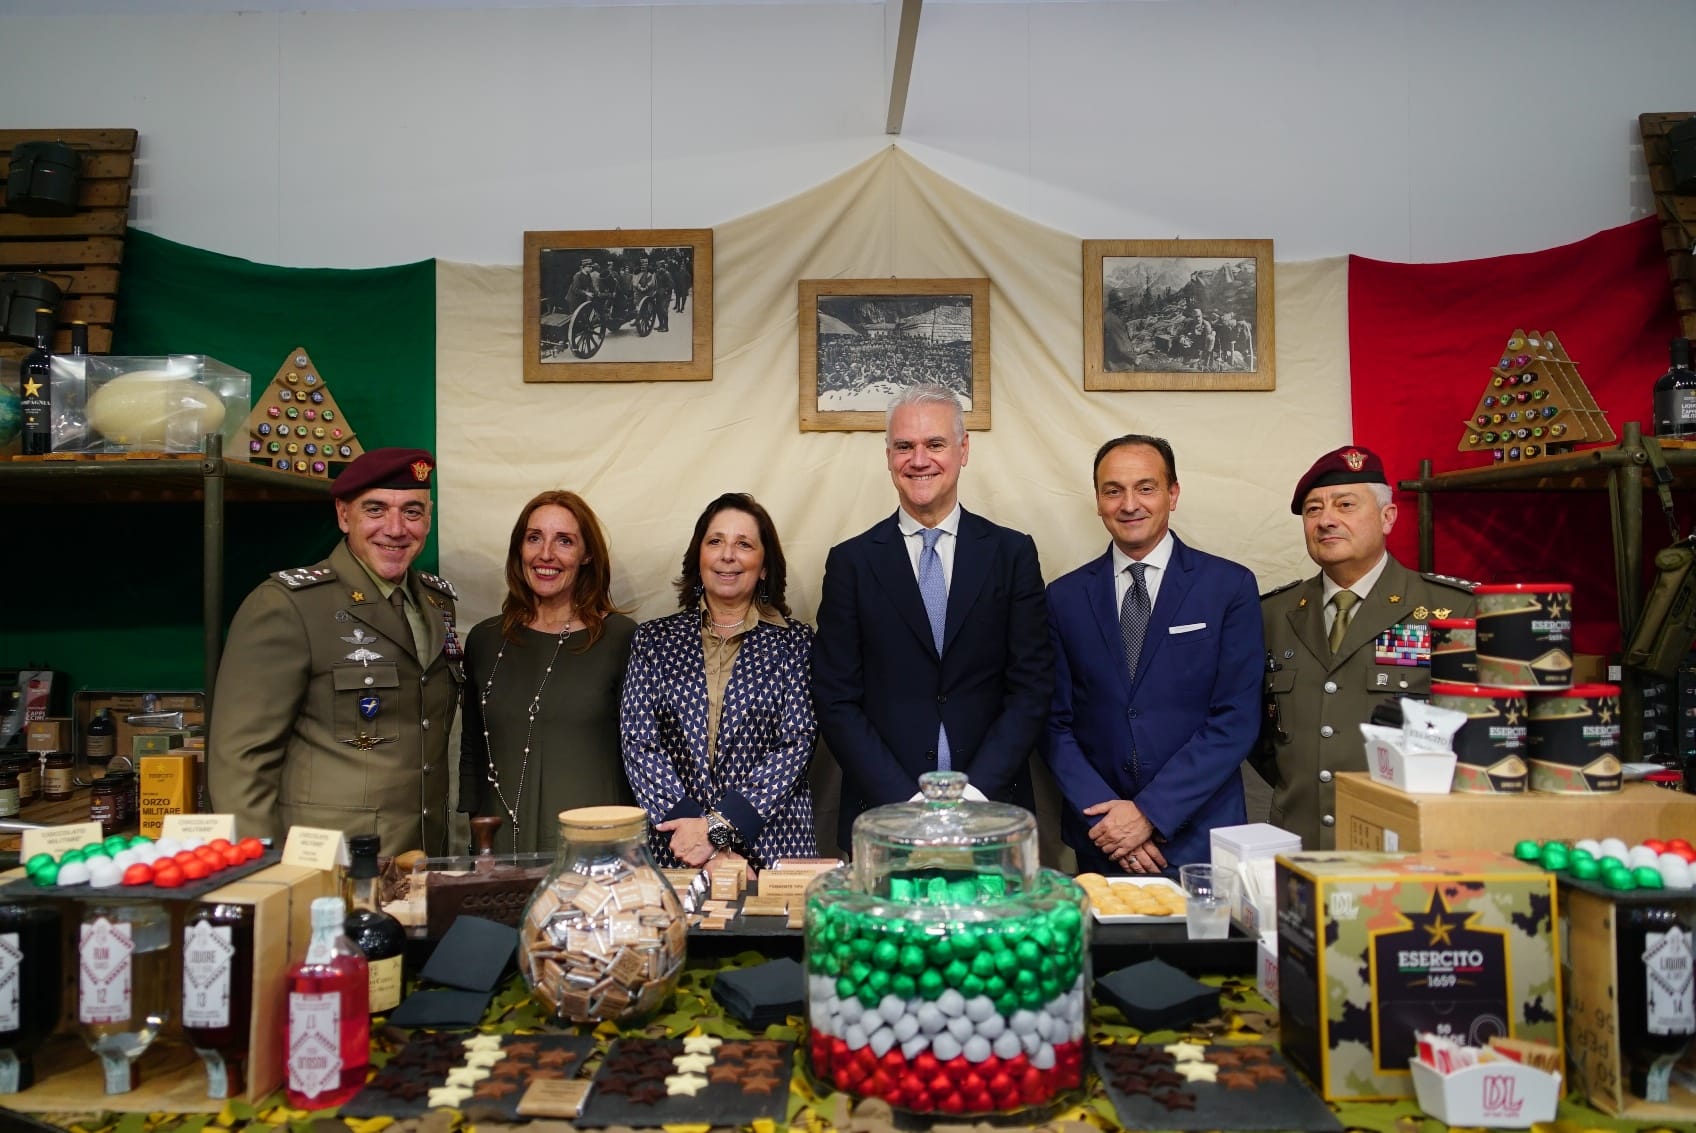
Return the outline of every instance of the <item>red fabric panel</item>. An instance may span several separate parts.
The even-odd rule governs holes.
[[[1354,440],[1382,454],[1391,483],[1417,476],[1421,458],[1430,458],[1438,472],[1490,463],[1488,454],[1461,454],[1457,448],[1466,421],[1475,409],[1514,330],[1554,332],[1617,433],[1626,421],[1641,421],[1650,432],[1653,381],[1667,368],[1667,341],[1679,333],[1657,220],[1649,217],[1558,248],[1517,255],[1440,264],[1403,264],[1351,257],[1349,281],[1350,355]],[[1571,581],[1575,586],[1575,645],[1584,652],[1613,652],[1620,644],[1606,493],[1494,493],[1437,495],[1435,557],[1438,571],[1482,581]],[[1409,566],[1418,564],[1416,496],[1397,492],[1401,515],[1390,537],[1390,550]],[[1653,495],[1645,497],[1645,544],[1652,552],[1670,540]],[[1696,517],[1696,500],[1680,497],[1680,518],[1687,532]]]

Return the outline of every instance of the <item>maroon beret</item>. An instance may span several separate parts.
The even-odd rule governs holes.
[[[1351,444],[1325,454],[1316,461],[1297,483],[1291,504],[1292,514],[1301,515],[1306,496],[1315,488],[1354,483],[1388,483],[1381,458],[1365,448]]]
[[[349,464],[335,479],[332,486],[332,496],[339,500],[350,500],[369,490],[378,489],[429,489],[435,458],[427,450],[411,448],[381,448],[364,453]]]

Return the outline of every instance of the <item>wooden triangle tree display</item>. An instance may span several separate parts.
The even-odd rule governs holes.
[[[303,347],[294,349],[262,392],[245,422],[249,462],[317,479],[332,479],[363,450],[354,430],[331,394],[328,385]]]
[[[1457,448],[1462,452],[1491,452],[1496,462],[1518,461],[1569,452],[1575,444],[1614,443],[1618,438],[1580,376],[1577,368],[1553,332],[1515,330],[1509,339]]]

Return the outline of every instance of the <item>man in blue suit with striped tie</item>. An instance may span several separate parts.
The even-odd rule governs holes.
[[[947,386],[922,384],[906,388],[888,407],[885,458],[899,498],[898,512],[832,549],[827,559],[812,658],[814,702],[821,732],[843,772],[838,844],[847,849],[853,820],[867,808],[912,798],[920,773],[951,769],[969,775],[969,795],[1033,807],[1029,762],[1039,740],[1054,684],[1038,557],[1033,539],[964,510],[958,503],[958,479],[970,453],[961,406]]]
[[[1062,837],[1077,852],[1079,872],[1172,874],[1180,864],[1210,860],[1210,830],[1246,821],[1240,767],[1258,737],[1264,644],[1257,589],[1252,573],[1240,565],[1189,547],[1169,530],[1180,492],[1171,445],[1162,438],[1128,434],[1105,443],[1094,458],[1096,509],[1113,542],[1105,554],[1055,581],[1047,590],[1048,619],[1055,650],[1056,678],[1044,754],[1063,795]]]

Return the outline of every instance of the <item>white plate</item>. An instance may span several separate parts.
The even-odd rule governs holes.
[[[1097,923],[1110,924],[1166,923],[1182,923],[1186,915],[1182,912],[1169,916],[1127,914],[1105,915],[1095,908],[1092,901],[1092,913]],[[1183,890],[1178,884],[1166,878],[1125,876],[1107,878],[1108,883],[1113,886],[1126,885],[1145,887],[1162,887],[1173,891],[1183,898]]]

